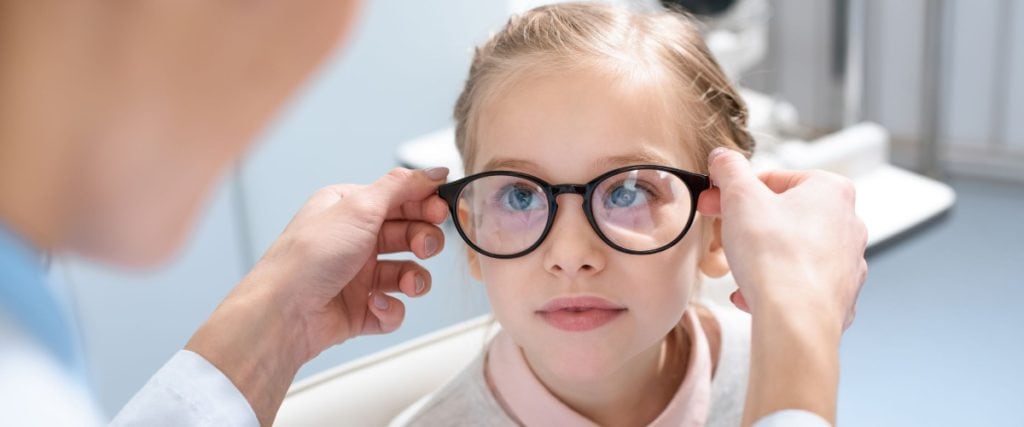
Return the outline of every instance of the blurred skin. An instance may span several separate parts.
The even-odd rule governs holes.
[[[699,216],[683,240],[667,250],[652,255],[630,255],[616,250],[599,239],[584,215],[581,196],[571,195],[558,197],[559,208],[553,227],[541,246],[525,256],[511,259],[490,259],[469,250],[471,272],[486,285],[491,306],[502,327],[521,348],[531,368],[555,396],[600,425],[642,425],[654,420],[664,409],[682,381],[685,365],[662,361],[667,335],[680,321],[689,303],[699,272],[718,277],[728,272],[723,251],[711,227],[702,236],[707,219]],[[617,83],[615,78],[585,71],[526,77],[481,110],[476,144],[477,156],[472,171],[512,170],[531,174],[550,183],[584,183],[613,168],[637,164],[657,164],[693,171],[698,169],[685,136],[656,123],[669,123],[653,83]],[[535,312],[554,298],[585,295],[598,296],[627,309],[609,324],[584,332],[568,332],[551,326]],[[688,342],[669,343],[670,361],[686,360]]]
[[[0,147],[0,219],[39,249],[60,253],[71,252],[107,263],[139,267],[152,266],[169,257],[185,238],[212,185],[289,97],[336,46],[354,22],[356,1],[302,0],[247,2],[214,2],[198,0],[113,2],[109,1],[0,1]],[[447,216],[443,201],[432,195],[448,171],[439,169],[428,172],[396,170],[370,186],[331,186],[319,192],[303,208],[281,236],[185,347],[213,362],[243,392],[263,425],[270,424],[298,368],[325,348],[361,334],[384,333],[397,328],[404,316],[404,305],[386,292],[418,296],[429,290],[430,274],[412,261],[377,261],[377,254],[410,251],[424,259],[443,248],[443,235],[437,225]]]
[[[352,26],[357,2],[336,0],[203,1],[0,0],[0,191],[1,221],[43,251],[74,253],[108,263],[136,267],[153,266],[168,258],[184,239],[212,185]],[[270,425],[298,368],[326,348],[358,335],[393,331],[404,319],[404,304],[386,293],[420,296],[430,290],[430,273],[412,261],[378,261],[379,253],[411,252],[421,259],[437,254],[443,246],[442,222],[448,211],[435,193],[447,170],[412,171],[397,169],[368,186],[338,185],[324,188],[309,200],[274,244],[185,346],[218,367],[246,396],[262,425]],[[861,282],[844,277],[849,259],[862,259],[863,251],[849,235],[828,234],[828,229],[861,226],[852,215],[852,191],[816,173],[764,176],[767,188],[739,161],[717,162],[711,168],[712,178],[722,183],[720,192],[702,199],[702,212],[721,216],[727,255],[751,264],[746,276],[759,279],[740,284],[754,318],[755,334],[747,419],[781,407],[808,408],[827,416],[834,414],[836,366],[828,365],[838,350],[839,313],[850,313]],[[736,244],[730,253],[728,241],[745,242],[752,238],[778,243],[820,208],[832,214],[782,248],[796,252],[767,259]],[[776,290],[767,269],[774,262],[796,263],[805,279]],[[783,222],[767,229],[754,217],[760,209],[772,209]],[[800,245],[817,232],[838,239],[815,241],[816,258]],[[781,392],[772,384],[792,384],[794,392]],[[816,310],[784,311],[788,303]],[[833,392],[814,394],[815,387]],[[787,302],[791,292],[801,297]]]
[[[214,2],[198,0],[113,2],[109,1],[0,1],[0,64],[18,64],[0,69],[0,134],[4,143],[0,160],[0,210],[8,223],[40,248],[76,251],[88,257],[124,265],[149,266],[167,258],[182,241],[213,183],[263,128],[268,120],[339,42],[355,18],[356,2],[316,0],[242,2]]]

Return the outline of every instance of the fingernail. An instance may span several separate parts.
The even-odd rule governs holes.
[[[424,244],[427,257],[434,255],[437,250],[438,246],[438,242],[437,242],[436,238],[429,236],[425,238],[425,242]]]
[[[432,180],[436,181],[444,179],[449,174],[449,169],[445,167],[432,167],[430,168],[423,169],[423,172]]]
[[[420,275],[416,275],[415,278],[415,289],[414,291],[417,295],[422,293],[425,288],[425,282],[424,278]]]
[[[373,294],[373,303],[375,307],[379,310],[383,311],[388,309],[390,304],[386,298],[380,294]]]
[[[709,166],[714,160],[714,159],[728,151],[728,149],[724,147],[717,147],[714,149],[709,153],[708,160]]]

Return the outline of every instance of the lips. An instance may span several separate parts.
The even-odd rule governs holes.
[[[564,297],[551,300],[536,312],[541,318],[551,325],[564,331],[581,332],[596,329],[614,320],[626,312],[627,308],[623,306],[599,297],[587,296],[577,296],[575,297]]]

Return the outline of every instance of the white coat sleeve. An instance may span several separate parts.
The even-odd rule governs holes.
[[[831,423],[820,416],[810,411],[795,409],[788,409],[774,412],[763,417],[754,423],[752,427],[831,427]]]
[[[254,412],[246,399],[230,380],[219,370],[201,356],[188,350],[180,350],[157,372],[117,415],[111,423],[112,426],[259,426],[258,421]]]

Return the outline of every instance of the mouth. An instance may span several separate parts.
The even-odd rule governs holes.
[[[536,312],[542,319],[552,326],[565,331],[580,332],[596,329],[616,319],[627,311],[626,307],[598,297],[588,296],[564,297],[551,300]]]

